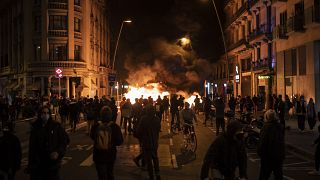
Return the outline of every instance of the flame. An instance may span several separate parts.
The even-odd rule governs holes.
[[[162,90],[164,88],[158,83],[149,83],[143,87],[139,87],[129,86],[128,91],[128,92],[124,94],[124,98],[125,96],[128,100],[129,98],[132,104],[133,103],[135,102],[135,98],[141,98],[142,95],[144,99],[145,98],[151,97],[154,101],[158,98],[159,94],[162,100],[164,97],[165,96],[170,96],[170,94],[168,91]],[[191,106],[194,105],[194,101],[196,97],[197,94],[200,99],[200,103],[203,100],[199,97],[201,97],[198,92],[195,92],[192,94],[191,95],[183,91],[180,91],[175,94],[179,95],[183,95],[181,96],[185,97],[185,102],[188,102]]]
[[[160,91],[160,84],[158,83],[151,83],[149,84],[148,84],[144,87],[136,87],[130,86],[128,89],[128,93],[127,93],[123,95],[133,103],[135,102],[135,98],[141,98],[142,95],[144,99],[150,97],[154,99],[152,100],[156,100],[160,94],[160,96],[163,100],[164,96],[168,96],[170,95],[169,92],[165,91]]]

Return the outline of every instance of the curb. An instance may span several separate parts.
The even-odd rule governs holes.
[[[301,156],[308,159],[313,160],[314,158],[314,154],[303,149],[299,147],[293,145],[289,143],[286,143],[285,146],[286,149],[290,151],[290,152],[295,154],[299,156]]]

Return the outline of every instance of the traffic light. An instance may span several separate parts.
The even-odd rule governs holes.
[[[55,71],[56,78],[62,78],[63,76],[63,72],[62,68],[56,68]]]

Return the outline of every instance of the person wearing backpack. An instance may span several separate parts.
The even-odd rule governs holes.
[[[114,180],[114,175],[113,170],[116,158],[117,151],[116,146],[120,146],[123,142],[123,138],[120,127],[112,121],[112,112],[111,108],[107,106],[103,106],[100,111],[100,119],[93,127],[90,134],[93,141],[94,141],[93,156],[93,160],[95,164],[98,177],[99,180]]]

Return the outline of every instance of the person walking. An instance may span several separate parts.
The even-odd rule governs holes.
[[[224,115],[225,105],[221,97],[217,97],[214,103],[214,105],[216,109],[216,133],[217,137],[219,134],[219,130],[221,126],[222,132],[226,131],[225,130],[225,124]]]
[[[313,145],[316,145],[315,156],[314,155],[315,161],[315,167],[314,171],[309,172],[308,174],[315,175],[319,175],[320,177],[320,124],[318,127],[318,131],[319,135],[317,139],[314,141]]]
[[[282,95],[279,95],[278,98],[277,112],[278,112],[280,122],[283,126],[284,128],[286,127],[285,122],[285,112],[286,110],[285,103],[282,99]]]
[[[175,94],[174,93],[170,101],[170,108],[172,120],[171,121],[171,129],[173,126],[175,122],[177,128],[180,130],[180,124],[179,109],[179,102],[177,98],[177,95]],[[176,123],[175,121],[176,119]]]
[[[94,142],[93,155],[93,160],[95,164],[98,177],[99,180],[115,180],[113,171],[116,158],[117,151],[116,146],[120,146],[123,142],[123,138],[120,127],[116,123],[112,121],[112,112],[111,108],[107,106],[103,106],[100,112],[100,116],[99,120],[93,127],[90,134],[91,138]]]
[[[213,117],[209,114],[212,114],[211,111],[212,113],[211,106],[212,103],[209,97],[203,97],[204,99],[204,108],[205,118],[203,123],[205,127],[206,125],[207,120],[210,120],[211,124],[211,126],[213,125],[212,118]]]
[[[132,132],[132,124],[133,108],[129,98],[127,100],[126,98],[126,103],[123,104],[121,114],[124,119],[123,125],[124,127],[124,134],[127,135],[127,131],[130,135]]]
[[[306,111],[304,98],[302,95],[299,100],[296,101],[296,105],[295,110],[296,108],[296,113],[298,121],[298,127],[301,132],[303,132],[305,128],[305,121]]]
[[[234,180],[236,168],[239,167],[239,174],[241,179],[247,179],[247,156],[245,147],[243,139],[243,135],[242,126],[240,122],[236,121],[231,121],[227,126],[226,132],[217,137],[210,146],[206,154],[201,168],[201,172],[200,179],[203,180],[209,177],[209,168],[213,169],[218,174],[224,177],[223,179],[228,180]]]
[[[316,113],[315,106],[314,102],[312,98],[311,97],[307,106],[307,117],[308,123],[310,130],[314,130],[313,129],[316,123]]]
[[[275,111],[270,108],[264,115],[265,122],[260,134],[260,142],[257,149],[258,155],[260,156],[261,160],[259,180],[268,180],[272,172],[273,172],[275,180],[283,180],[283,172],[282,168],[283,162],[285,158],[285,152],[284,133],[284,129],[283,125],[279,121],[277,115]]]
[[[139,137],[141,141],[143,154],[143,158],[147,167],[150,180],[154,180],[154,174],[156,178],[156,180],[160,180],[160,172],[158,154],[157,155],[159,137],[160,127],[160,122],[161,120],[156,116],[154,108],[152,105],[148,105],[145,109],[145,115],[142,116],[140,121],[137,127],[136,133],[138,137]]]
[[[9,180],[14,180],[15,178],[16,171],[20,170],[21,164],[22,152],[21,145],[20,141],[17,136],[13,134],[13,130],[9,127],[5,127],[4,129],[3,127],[3,135],[0,139],[0,160],[1,158],[0,165],[0,180],[6,179]]]
[[[61,124],[53,120],[51,116],[51,112],[49,107],[44,106],[39,111],[37,120],[32,124],[32,128],[30,133],[29,146],[29,152],[28,163],[26,172],[30,173],[30,180],[60,180],[60,174],[61,162],[66,152],[67,146],[70,140],[67,134]]]

